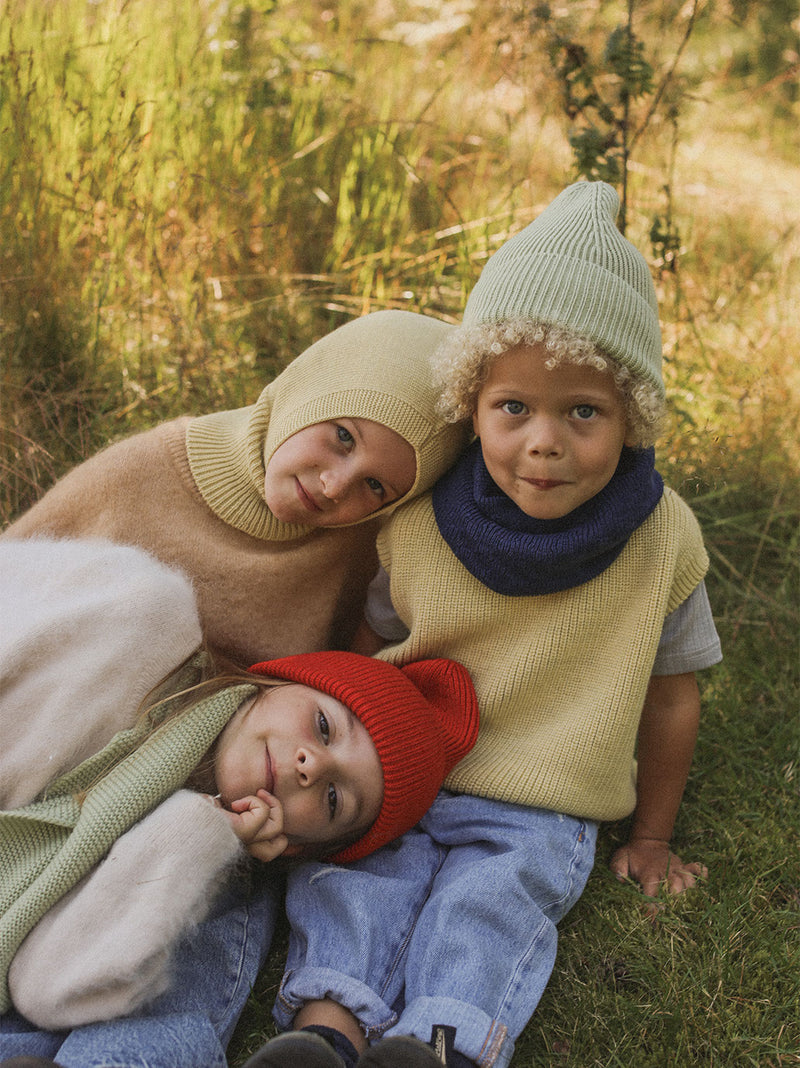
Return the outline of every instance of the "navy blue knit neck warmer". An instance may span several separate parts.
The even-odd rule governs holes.
[[[654,510],[663,493],[663,481],[654,466],[654,450],[623,448],[617,470],[602,491],[567,515],[556,520],[539,520],[529,517],[495,485],[484,464],[479,441],[475,442],[433,489],[432,498],[436,523],[447,544],[470,573],[495,592],[513,597],[548,594],[578,586],[596,577],[615,561],[631,535]]]

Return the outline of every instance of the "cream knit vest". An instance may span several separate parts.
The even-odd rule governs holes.
[[[581,586],[552,595],[513,597],[496,594],[473,577],[459,562],[437,531],[429,494],[399,509],[379,536],[380,560],[390,574],[393,605],[412,633],[406,640],[383,651],[380,656],[398,664],[434,655],[449,657],[464,664],[471,673],[479,699],[481,726],[477,745],[445,781],[448,789],[599,820],[614,820],[628,815],[635,807],[635,743],[639,719],[665,616],[680,605],[700,582],[709,566],[699,527],[689,508],[674,492],[668,490],[651,516],[635,531],[620,557],[603,574]]]

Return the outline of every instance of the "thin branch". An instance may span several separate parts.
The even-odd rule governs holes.
[[[631,151],[647,128],[660,103],[662,97],[673,77],[682,54],[690,38],[698,11],[700,0],[694,0],[683,38],[676,51],[669,69],[662,78],[658,88],[651,101],[650,107],[638,129],[632,136],[629,147]]]

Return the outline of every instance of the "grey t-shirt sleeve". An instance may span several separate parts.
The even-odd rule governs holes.
[[[409,634],[408,629],[395,611],[391,600],[390,589],[390,576],[384,568],[380,567],[368,589],[365,610],[365,620],[373,631],[388,642],[393,643],[403,641]]]
[[[665,619],[652,673],[656,675],[681,674],[703,669],[719,662],[722,658],[720,641],[715,626],[705,585],[702,581],[687,599]],[[391,600],[389,574],[381,567],[369,586],[365,611],[366,621],[373,631],[388,642],[402,642],[408,635],[408,629],[395,611]]]
[[[671,675],[691,672],[709,667],[721,661],[722,655],[720,640],[714,623],[705,583],[701,582],[684,602],[665,618],[658,649],[652,671],[653,675]]]

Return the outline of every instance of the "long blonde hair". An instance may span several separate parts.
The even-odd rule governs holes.
[[[153,686],[142,699],[137,710],[135,723],[149,725],[139,744],[144,742],[169,722],[191,710],[200,702],[230,688],[245,685],[263,689],[284,684],[283,680],[252,674],[234,663],[214,654],[207,647],[200,647]],[[213,783],[213,744],[185,784],[191,788],[207,793]],[[75,795],[78,804],[83,804],[88,794],[125,756],[121,755],[118,760],[105,769],[95,780]]]

